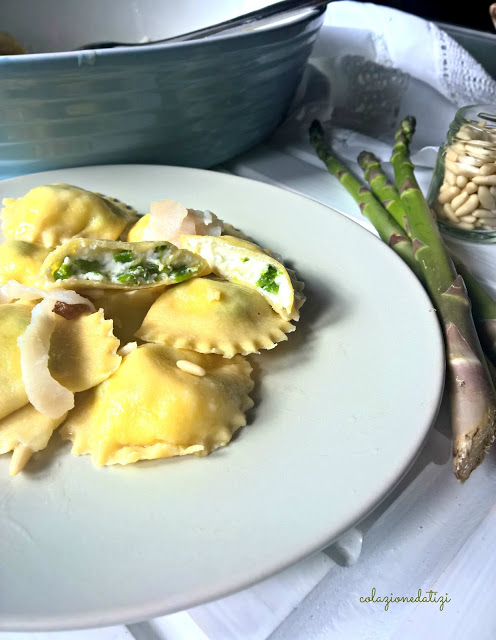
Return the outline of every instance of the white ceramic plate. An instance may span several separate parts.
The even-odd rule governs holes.
[[[407,267],[377,238],[346,217],[311,200],[262,183],[218,173],[176,167],[127,165],[70,169],[26,176],[0,182],[0,197],[21,196],[32,186],[54,182],[67,182],[118,197],[145,213],[151,200],[171,198],[197,209],[210,209],[284,257],[306,283],[307,300],[296,332],[275,349],[254,357],[257,385],[248,424],[229,446],[205,458],[188,457],[99,469],[86,457],[74,458],[55,433],[51,446],[18,477],[8,477],[9,454],[0,458],[0,630],[59,630],[127,623],[181,610],[244,588],[325,547],[367,514],[388,494],[413,462],[438,411],[444,379],[443,341],[430,301]]]

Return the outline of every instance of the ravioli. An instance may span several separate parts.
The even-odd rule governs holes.
[[[0,420],[28,403],[28,399],[22,379],[20,353],[17,343],[18,337],[24,333],[31,320],[31,306],[17,303],[0,304]]]
[[[146,315],[153,304],[164,291],[165,286],[146,288],[127,290],[88,290],[85,294],[98,307],[103,310],[105,317],[113,321],[113,333],[120,341],[122,345],[135,340],[135,332],[140,328]]]
[[[254,405],[248,394],[255,385],[250,377],[251,366],[241,355],[229,360],[213,354],[206,355],[157,344],[146,344],[138,347],[125,356],[119,369],[106,381],[89,391],[76,397],[76,406],[69,414],[61,430],[61,436],[73,440],[72,453],[76,455],[90,455],[97,466],[134,463],[139,460],[194,454],[203,456],[220,447],[227,445],[235,431],[246,424],[246,411]],[[184,370],[184,362],[189,363],[189,369],[198,375]]]
[[[29,403],[0,420],[0,455],[13,451],[9,472],[12,476],[20,472],[34,453],[44,449],[47,445],[54,431],[64,420],[67,414],[63,415],[56,419],[50,418],[36,411]]]
[[[117,353],[120,344],[113,332],[113,324],[111,320],[105,319],[103,310],[100,309],[93,313],[85,312],[76,318],[68,320],[58,315],[55,329],[52,335],[48,363],[49,369],[54,379],[72,392],[80,392],[97,385],[109,377],[120,366],[121,358]]]
[[[118,289],[126,290],[174,284],[198,275],[203,275],[211,271],[205,260],[192,252],[180,249],[167,241],[134,243],[76,238],[63,244],[48,255],[42,266],[40,283],[47,288],[59,287],[73,289],[85,288]]]
[[[69,321],[56,314],[56,324],[50,341],[49,364],[50,373],[56,381],[73,392],[84,390],[101,382],[114,372],[122,360],[116,353],[120,343],[112,334],[112,321],[104,319],[103,310],[95,313],[85,313]],[[0,419],[27,404],[29,400],[23,380],[21,365],[21,356],[17,340],[24,333],[31,321],[32,305],[17,303],[0,304]]]
[[[180,246],[202,256],[208,263],[214,273],[230,281],[255,289],[267,300],[274,310],[287,320],[293,318],[294,296],[294,287],[288,272],[283,264],[264,251],[257,245],[243,239],[227,235],[218,237],[211,236],[183,235],[180,240]]]
[[[8,240],[0,244],[0,285],[4,284],[10,280],[15,280],[20,283],[29,286],[35,286],[40,269],[43,262],[50,250],[42,245],[37,244],[20,240]]]
[[[148,213],[139,218],[129,230],[127,234],[127,242],[139,242],[144,241],[144,235],[145,231],[148,227],[150,218],[150,214]],[[161,240],[166,238],[158,238]]]
[[[203,353],[218,353],[229,359],[236,354],[245,354],[258,353],[260,349],[272,349],[279,342],[288,339],[286,334],[295,330],[295,326],[290,323],[274,312],[265,299],[255,290],[230,282],[205,278],[196,278],[165,290],[149,310],[140,328],[135,335],[143,341],[169,344],[175,347],[189,349]]]
[[[116,240],[136,217],[132,210],[128,212],[124,207],[115,203],[111,199],[72,185],[60,183],[35,187],[19,199],[5,198],[3,202],[4,207],[0,214],[4,236],[8,239],[22,240],[43,245],[48,248],[52,248],[74,237],[80,237]]]

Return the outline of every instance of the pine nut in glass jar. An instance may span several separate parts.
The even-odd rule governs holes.
[[[446,142],[440,147],[427,197],[428,203],[435,214],[442,232],[457,237],[477,242],[496,242],[496,105],[471,105],[462,108],[457,111],[447,134]]]

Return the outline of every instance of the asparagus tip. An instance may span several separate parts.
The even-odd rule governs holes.
[[[379,162],[378,158],[371,152],[366,150],[362,150],[358,156],[357,161],[360,167],[365,170],[369,164],[375,162]]]
[[[415,117],[411,115],[407,115],[401,122],[396,133],[395,138],[396,142],[404,141],[409,145],[415,132],[416,126],[416,121]]]
[[[322,125],[319,120],[315,119],[314,119],[310,125],[309,130],[310,138],[313,139],[317,137],[321,137],[324,135],[324,131]]]

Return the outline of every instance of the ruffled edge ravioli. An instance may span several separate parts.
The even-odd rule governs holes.
[[[42,244],[47,248],[52,248],[74,237],[109,239],[116,240],[137,218],[135,211],[115,199],[67,183],[54,183],[35,187],[19,198],[5,198],[0,213],[4,237]]]
[[[134,335],[145,342],[162,343],[203,353],[218,353],[229,359],[236,354],[246,355],[258,352],[262,349],[273,349],[279,342],[287,340],[287,334],[295,330],[295,326],[277,314],[257,291],[231,282],[206,278],[196,278],[167,289],[151,306],[140,328]]]
[[[140,460],[195,454],[201,456],[207,455],[212,451],[229,443],[234,432],[246,424],[245,412],[253,406],[253,401],[248,395],[254,386],[251,376],[252,366],[241,355],[228,361],[218,355],[206,355],[157,344],[143,344],[125,356],[119,369],[102,384],[76,397],[76,407],[69,414],[61,430],[62,437],[73,441],[72,454],[77,455],[90,455],[97,466],[133,463]],[[179,366],[185,361],[198,373],[193,374]]]
[[[0,421],[0,454],[12,453],[9,470],[10,475],[17,475],[24,467],[33,454],[45,448],[55,430],[64,420],[67,414],[63,415],[56,419],[50,418],[38,412],[30,403],[9,414]]]
[[[29,401],[22,374],[17,339],[29,325],[33,303],[18,303],[0,304],[3,333],[0,337],[6,341],[2,346],[1,354],[6,360],[3,364],[0,380],[9,392],[4,391],[1,396],[0,443],[0,455],[13,451],[10,466],[10,475],[15,475],[21,471],[33,454],[46,447],[54,431],[66,419],[67,411],[56,418],[45,415],[36,409]],[[70,321],[54,313],[55,327],[51,338],[48,362],[49,371],[58,382],[71,391],[82,391],[99,384],[117,369],[122,357],[116,354],[119,344],[112,331],[112,320],[105,320],[102,309],[92,313],[85,312]]]

